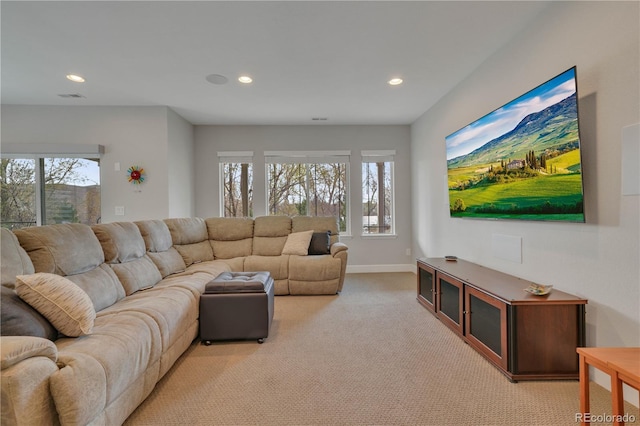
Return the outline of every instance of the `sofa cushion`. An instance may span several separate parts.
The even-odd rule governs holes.
[[[110,223],[94,225],[91,227],[101,244],[104,254],[106,263],[124,263],[141,258],[146,252],[146,246],[138,227],[133,222],[114,222]]]
[[[125,297],[125,291],[121,283],[110,265],[104,263],[94,269],[80,274],[70,275],[66,277],[87,293],[94,305],[94,309],[98,312],[107,307],[112,305],[121,299]]]
[[[198,303],[199,298],[189,289],[179,285],[172,285],[153,288],[130,296],[100,313],[98,318],[116,313],[136,312],[152,318],[160,332],[160,341],[162,353],[166,352],[197,319],[199,314]]]
[[[126,296],[139,290],[151,287],[162,279],[160,272],[153,262],[146,254],[146,245],[137,225],[131,222],[115,222],[91,226],[101,244],[105,255],[105,260],[115,272],[124,289]]]
[[[252,239],[252,238],[235,241],[219,241],[211,240],[210,243],[214,253],[215,259],[230,259],[249,256],[252,250]]]
[[[209,240],[226,241],[234,241],[241,240],[253,237],[254,221],[250,218],[215,217],[206,219],[206,223]]]
[[[163,279],[172,274],[179,273],[185,271],[186,267],[184,259],[174,247],[170,247],[167,251],[155,253],[156,252],[148,252],[147,254],[158,269]]]
[[[185,266],[204,261],[214,260],[213,251],[208,239],[207,226],[203,218],[172,218],[164,220],[169,229],[174,246],[184,260]]]
[[[287,216],[261,216],[254,219],[254,233],[252,255],[271,256],[279,256],[281,253],[288,236],[291,232],[291,218]]]
[[[36,272],[43,272],[52,273],[64,276],[77,274],[91,270],[95,268],[104,262],[104,256],[102,248],[95,234],[89,226],[77,223],[71,224],[61,224],[19,229],[14,232],[22,246],[30,257]]]
[[[253,242],[253,219],[247,218],[208,218],[206,221],[208,235],[215,259],[229,259],[251,255]]]
[[[331,231],[325,232],[314,232],[312,236],[310,244],[308,250],[308,255],[321,255],[330,253],[330,243]]]
[[[41,337],[53,341],[57,340],[58,332],[47,319],[20,298],[14,290],[5,286],[1,286],[0,305],[1,325],[0,330],[1,336],[28,336]]]
[[[127,296],[131,295],[137,291],[152,287],[160,281],[162,277],[158,269],[149,256],[145,255],[142,257],[132,261],[110,265],[115,272],[124,289]]]
[[[172,247],[173,243],[170,230],[165,222],[159,219],[147,220],[134,222],[139,229],[145,243],[147,251],[157,253],[166,251]]]
[[[16,277],[16,293],[24,300],[50,321],[57,330],[66,336],[75,337],[82,335],[90,334],[92,330],[96,313],[92,302],[88,295],[74,283],[64,277],[47,273],[37,273],[29,275],[20,275]]]
[[[203,242],[174,246],[181,256],[186,266],[196,263],[204,262],[213,260],[213,250],[209,241],[201,241]]]
[[[253,255],[246,258],[244,264],[244,271],[268,271],[274,280],[278,280],[287,279],[289,274],[289,255],[273,256],[259,256]]]
[[[168,228],[172,239],[173,245],[181,245],[197,243],[208,240],[207,227],[203,218],[170,218],[164,220],[164,221]]]
[[[15,285],[15,277],[18,275],[34,273],[34,268],[30,258],[22,247],[21,247],[15,234],[6,228],[1,228],[1,232],[0,236],[1,246],[0,253],[1,257],[0,266],[1,270],[0,274],[1,280],[1,285],[8,285],[12,287]]]
[[[163,220],[147,220],[135,222],[138,227],[146,245],[147,253],[150,258],[159,270],[163,278],[175,273],[183,272],[186,267],[183,257],[180,254],[173,246],[171,234],[167,225]]]
[[[301,232],[297,232],[289,234],[285,243],[282,253],[284,255],[293,255],[306,256],[308,253],[309,245],[312,237],[313,231],[305,231]]]

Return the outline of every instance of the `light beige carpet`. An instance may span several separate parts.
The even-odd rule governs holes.
[[[335,296],[280,296],[275,298],[275,314],[269,338],[261,345],[254,341],[222,343],[206,346],[194,343],[160,382],[149,397],[128,419],[128,425],[525,425],[576,425],[575,415],[579,410],[579,387],[577,381],[546,381],[513,383],[416,302],[416,275],[409,273],[387,274],[348,274],[342,294]],[[592,383],[591,410],[593,414],[611,413],[609,392]],[[639,411],[628,403],[627,408],[640,425]]]

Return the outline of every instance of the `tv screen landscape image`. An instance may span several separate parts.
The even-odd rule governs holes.
[[[552,221],[585,222],[578,114],[576,68],[573,67],[445,138],[447,159],[449,204],[451,217],[490,219],[516,219],[538,221]]]

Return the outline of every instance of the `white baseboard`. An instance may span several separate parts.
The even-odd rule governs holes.
[[[346,273],[372,273],[395,272],[409,272],[416,273],[416,266],[413,264],[387,264],[385,265],[347,265]]]

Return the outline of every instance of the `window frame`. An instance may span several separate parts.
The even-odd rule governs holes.
[[[64,158],[77,158],[89,160],[97,160],[99,168],[102,161],[102,156],[104,153],[104,146],[100,145],[72,144],[25,144],[7,143],[2,145],[2,150],[0,157],[8,159],[29,160],[34,160],[34,172],[35,196],[34,205],[36,221],[35,226],[42,226],[44,221],[46,221],[46,211],[47,207],[45,201],[46,185],[44,181],[44,172],[46,159]],[[100,181],[100,212],[97,223],[99,223],[102,216],[102,184]]]
[[[361,208],[364,201],[364,188],[365,184],[364,175],[364,165],[370,163],[390,163],[390,215],[390,233],[372,233],[364,232],[365,225],[363,211],[360,215],[361,224],[360,229],[362,238],[397,238],[396,221],[396,209],[395,202],[396,198],[395,191],[395,162],[396,150],[363,150],[361,153],[361,188],[363,191],[360,202]]]
[[[265,214],[271,215],[269,206],[270,204],[270,184],[269,165],[272,164],[342,164],[345,168],[344,190],[345,206],[345,213],[344,217],[345,227],[344,231],[340,230],[340,236],[346,236],[351,235],[351,188],[350,181],[351,177],[350,170],[351,150],[337,150],[335,151],[264,151],[265,163]],[[309,209],[307,209],[307,216],[314,217],[309,214]],[[338,222],[342,218],[338,214]]]
[[[220,217],[225,217],[226,210],[225,207],[225,164],[249,164],[251,167],[252,180],[250,190],[254,196],[255,194],[253,187],[253,185],[255,178],[255,165],[253,159],[254,155],[253,151],[221,151],[217,153],[219,166],[219,213]],[[248,217],[255,217],[255,212],[254,197],[251,197],[248,207]],[[253,212],[253,216],[249,213]]]

